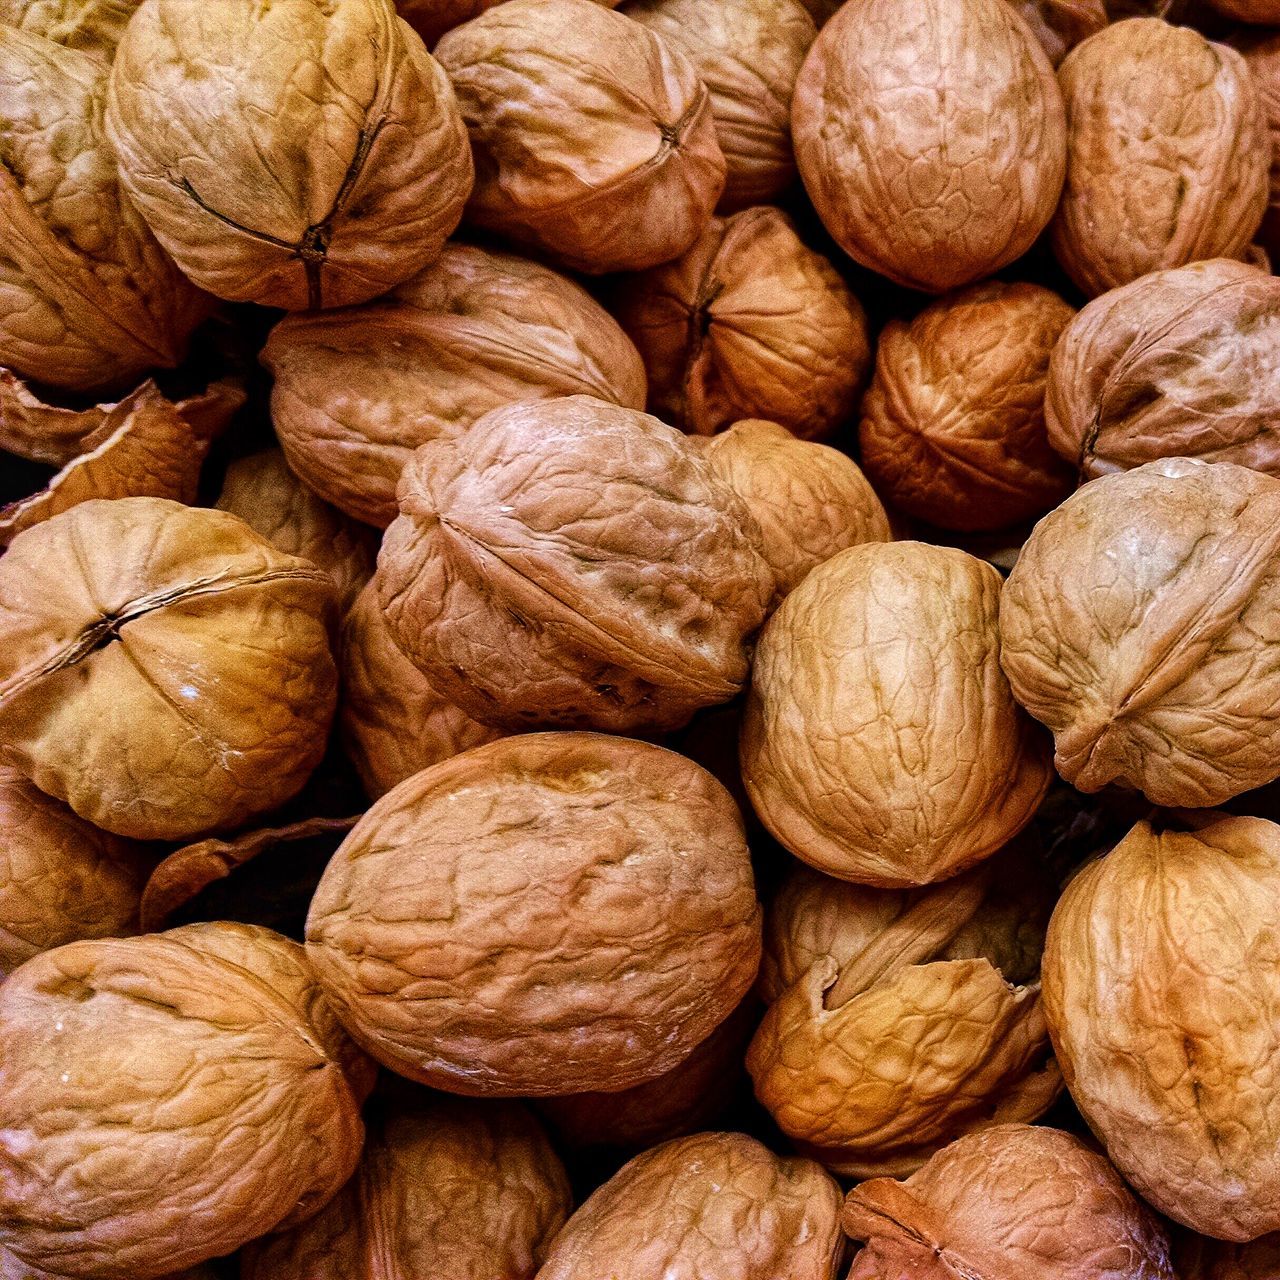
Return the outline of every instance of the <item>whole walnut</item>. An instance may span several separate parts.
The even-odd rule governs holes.
[[[1107,8],[1103,0],[1009,0],[1031,29],[1052,63],[1057,66],[1072,47],[1108,24]]]
[[[1280,777],[1280,675],[1275,658],[1280,639],[1271,620],[1280,601],[1280,481],[1235,464],[1168,458],[1089,482],[1035,527],[1005,587],[1000,606],[1001,660],[1017,701],[1054,732],[1058,773],[1079,790],[1093,793],[1112,783],[1141,791],[1154,805],[1209,806]]]
[[[726,790],[698,765],[662,748],[604,734],[520,734],[471,750],[410,777],[375,803],[330,860],[312,902],[307,924],[308,956],[349,1031],[377,1060],[411,1079],[460,1094],[528,1097],[624,1089],[673,1069],[727,1017],[754,981],[760,954],[760,915],[739,814]]]
[[[458,222],[474,176],[464,125],[446,76],[388,0],[222,0],[204,5],[186,0],[145,0],[130,21],[113,62],[105,119],[126,193],[186,275],[219,297],[293,309],[358,303],[385,291],[433,261]]]
[[[1254,267],[1224,258],[1147,274],[1090,302],[1067,328],[1051,358],[1045,408],[1050,444],[1087,479],[1172,456],[1234,462],[1280,476],[1280,280]]]
[[[249,1246],[242,1256],[240,1280],[483,1280],[533,1280],[550,1241],[567,1217],[571,1206],[570,1189],[563,1167],[535,1118],[520,1104],[435,1097],[425,1093],[415,1100],[380,1099],[369,1117],[369,1134],[357,1173],[328,1205],[301,1226]]]
[[[1072,474],[1051,449],[1045,431],[1044,396],[1051,351],[1075,312],[1056,293],[1038,286],[990,281],[932,303],[909,323],[892,319],[879,336],[873,381],[863,402],[859,441],[861,460],[877,490],[900,511],[944,528],[968,531],[999,529],[1045,513],[1071,492]]]
[[[589,273],[644,269],[682,254],[703,230],[725,186],[726,163],[717,141],[710,95],[685,55],[633,20],[588,0],[508,0],[444,35],[434,50],[453,83],[476,157],[477,181],[466,211],[469,221],[544,252],[565,265]]]
[[[81,50],[64,48],[38,35],[0,25],[0,92],[5,104],[0,121],[0,364],[50,386],[81,392],[124,387],[152,368],[176,366],[184,356],[190,332],[209,310],[201,294],[180,274],[122,192],[114,159],[102,130],[108,71],[100,60]]]
[[[683,435],[645,414],[581,396],[512,405],[489,413],[458,438],[441,437],[415,452],[398,486],[401,514],[384,536],[375,579],[392,638],[440,693],[476,719],[503,729],[552,724],[614,730],[679,727],[700,707],[730,700],[748,679],[748,643],[763,620],[775,589],[774,575],[759,550],[760,528],[745,506]]]
[[[661,1144],[632,1159],[582,1203],[555,1240],[538,1280],[577,1280],[589,1276],[609,1276],[611,1280],[700,1280],[713,1275],[737,1280],[835,1280],[843,1250],[839,1225],[840,1193],[834,1181],[810,1160],[778,1157],[754,1139],[739,1133],[702,1133]]]
[[[640,350],[649,374],[649,409],[689,432],[707,436],[743,418],[756,417],[779,423],[805,439],[829,436],[851,416],[871,356],[864,310],[827,259],[802,243],[791,220],[779,210],[761,206],[712,223],[684,257],[627,281],[618,294],[615,313]]]
[[[1280,1234],[1269,1235],[1249,1243],[1226,1243],[1185,1231],[1174,1235],[1174,1257],[1179,1280],[1275,1280],[1280,1274]]]
[[[219,921],[134,938],[75,942],[31,959],[0,985],[0,1242],[24,1263],[83,1280],[146,1280],[224,1253],[267,1231],[303,1221],[334,1195],[357,1166],[363,1134],[359,1110],[369,1073],[331,1015],[297,944],[265,929]]]
[[[1258,238],[1272,256],[1280,255],[1280,33],[1256,35],[1240,43],[1240,48],[1260,97],[1270,150],[1269,193],[1267,209],[1263,219]]]
[[[855,1187],[846,1200],[842,1217],[846,1232],[868,1244],[857,1256],[847,1280],[873,1280],[910,1275],[915,1280],[1006,1280],[1013,1275],[1029,1280],[1173,1280],[1167,1239],[1156,1218],[1131,1193],[1109,1163],[1074,1136],[1057,1129],[1013,1123],[961,1138],[932,1157],[926,1165],[902,1183],[883,1177]]]
[[[740,208],[774,199],[794,182],[796,171],[790,132],[792,96],[800,67],[818,32],[813,20],[799,0],[632,0],[622,11],[686,55],[710,93],[716,136],[727,165],[727,178],[720,204],[723,209]]]
[[[1059,78],[1067,107],[1068,153],[1066,185],[1052,227],[1053,250],[1065,271],[1086,294],[1095,295],[1157,270],[1208,258],[1240,256],[1257,230],[1267,204],[1269,153],[1258,92],[1240,54],[1185,27],[1173,26],[1157,18],[1133,18],[1110,26],[1077,46],[1060,67]]]
[[[1160,1212],[1211,1237],[1244,1242],[1280,1229],[1280,863],[1280,827],[1265,820],[1208,812],[1167,823],[1139,822],[1109,854],[1086,867],[1067,887],[1050,921],[1043,968],[1045,1008],[1062,1071],[1075,1102],[1126,1179]]]
[[[0,0],[0,22],[46,38],[66,47],[86,51],[109,63],[128,22],[143,0]],[[0,1280],[8,1280],[1,1271]]]
[[[1026,826],[1047,788],[1052,772],[1040,733],[1018,707],[1000,670],[997,613],[1001,580],[993,566],[957,550],[912,542],[866,544],[843,551],[815,569],[787,596],[764,630],[758,645],[741,736],[741,770],[753,807],[771,833],[800,859],[843,879],[883,887],[906,887],[944,879],[987,857]]]
[[[261,358],[275,379],[271,401],[273,422],[291,467],[308,485],[351,516],[383,528],[396,517],[396,482],[415,448],[440,436],[456,436],[489,410],[519,401],[582,393],[637,409],[645,407],[645,373],[638,352],[610,316],[579,286],[557,272],[509,254],[450,243],[435,263],[384,297],[360,307],[288,317],[272,331]]]
[[[1063,108],[1050,60],[1007,0],[966,0],[962,3],[920,3],[916,0],[862,0],[842,7],[820,32],[796,83],[792,123],[797,162],[808,193],[827,230],[851,257],[894,281],[929,292],[942,292],[987,276],[1025,253],[1051,218],[1062,187],[1067,144]]]
[[[336,699],[336,670],[328,644],[334,609],[332,579],[310,563],[279,552],[237,517],[159,498],[87,501],[18,535],[0,562],[0,736],[3,758],[84,818],[110,832],[142,839],[174,839],[238,823],[295,795],[321,758]]]

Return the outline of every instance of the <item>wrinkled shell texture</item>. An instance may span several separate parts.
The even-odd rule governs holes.
[[[903,285],[936,293],[978,280],[1025,253],[1051,218],[1062,186],[1067,145],[1063,106],[1049,59],[1006,0],[868,0],[841,8],[813,44],[796,85],[792,123],[797,162],[809,196],[829,233],[853,259]]]
[[[1049,446],[1045,428],[1044,395],[1051,350],[1075,313],[1058,295],[1040,286],[989,282],[934,303],[909,322],[891,320],[879,337],[874,377],[862,405],[859,441],[862,462],[878,491],[902,511],[945,528],[969,531],[997,529],[1043,514],[1071,491],[1071,473]]]
[[[811,572],[774,613],[758,644],[741,738],[742,774],[754,809],[775,837],[802,860],[841,878],[887,888],[927,883],[950,876],[994,852],[1029,821],[1049,783],[1051,768],[1039,732],[1017,707],[1000,668],[996,619],[1001,577],[992,566],[956,550],[907,542],[865,545],[842,552]]]
[[[1242,43],[1241,50],[1260,97],[1269,141],[1271,162],[1270,167],[1268,205],[1258,238],[1273,256],[1280,250],[1280,36],[1272,34]]]
[[[183,0],[146,0],[129,24],[112,66],[106,120],[125,191],[186,275],[219,297],[292,309],[353,304],[382,293],[432,261],[458,222],[474,176],[465,129],[446,76],[387,0],[224,0],[202,5]]]
[[[492,412],[457,439],[441,438],[418,449],[400,478],[400,515],[384,536],[375,579],[392,638],[444,695],[478,720],[503,728],[554,725],[615,730],[679,727],[698,708],[730,700],[748,678],[747,643],[762,622],[775,590],[774,576],[759,550],[760,528],[741,501],[679,432],[644,414],[579,396],[515,405]]]
[[[833,1180],[811,1161],[780,1158],[753,1139],[741,1134],[704,1133],[666,1143],[634,1158],[583,1203],[557,1238],[538,1280],[580,1280],[586,1276],[662,1277],[666,1280],[700,1280],[712,1276],[743,1280],[834,1280],[842,1248],[839,1220],[839,1191]]]
[[[334,591],[327,573],[276,550],[235,516],[158,499],[138,498],[84,503],[18,536],[0,562],[0,726],[6,760],[83,817],[111,832],[146,839],[176,839],[240,821],[292,797],[320,759],[336,699],[336,668],[328,646]]]
[[[1206,814],[1190,833],[1138,824],[1112,852],[1072,880],[1053,914],[1044,961],[1045,1001],[1054,1041],[1071,1094],[1121,1172],[1152,1205],[1173,1219],[1213,1237],[1244,1242],[1280,1228],[1280,841],[1280,827],[1262,819]]]
[[[725,789],[699,766],[659,747],[595,734],[537,734],[501,739],[417,774],[376,802],[332,858],[313,900],[307,930],[309,957],[351,1033],[374,1057],[405,1076],[461,1094],[539,1096],[625,1088],[676,1067],[732,1010],[755,979],[760,953],[760,916],[739,814]]]
[[[291,466],[318,493],[355,518],[384,528],[396,515],[396,481],[415,448],[435,438],[457,436],[484,413],[517,401],[581,394],[638,409],[645,407],[645,374],[639,355],[620,328],[582,288],[557,272],[511,255],[452,243],[429,268],[376,302],[338,312],[290,317],[273,330],[261,358],[274,377],[271,416]]]
[[[94,53],[109,63],[129,20],[142,0],[0,0],[0,22],[46,38],[61,45]]]
[[[683,253],[708,220],[724,188],[726,167],[716,136],[711,97],[689,60],[640,24],[588,0],[508,0],[444,36],[434,50],[454,85],[475,156],[477,179],[466,211],[469,221],[546,253],[565,265],[588,273],[644,269]]]
[[[1102,0],[1009,0],[1031,29],[1052,63],[1057,66],[1072,47],[1108,24],[1107,8]]]
[[[6,1223],[0,1241],[21,1259],[60,1274],[104,1280],[145,1280],[232,1250],[257,1235],[313,1213],[334,1194],[356,1166],[363,1135],[358,1102],[343,1066],[345,1052],[297,944],[267,930],[216,922],[138,938],[77,942],[32,959],[0,986],[0,1217]]]
[[[1234,464],[1171,458],[1090,482],[1035,527],[1004,589],[1000,612],[1002,662],[1018,702],[1054,732],[1058,773],[1079,790],[1093,793],[1111,783],[1140,791],[1156,805],[1211,806],[1280,776],[1280,636],[1275,619],[1280,580],[1280,481]]]
[[[240,1280],[389,1280],[445,1277],[450,1280],[532,1280],[551,1240],[568,1215],[571,1202],[568,1181],[559,1160],[536,1120],[519,1104],[439,1098],[375,1115],[357,1175],[320,1213],[293,1231],[248,1248]]]
[[[1239,257],[1257,229],[1267,203],[1269,151],[1257,89],[1240,54],[1193,31],[1153,18],[1136,18],[1112,25],[1075,48],[1058,72],[1069,119],[1067,182],[1052,227],[1053,248],[1064,269],[1086,294],[1096,295],[1150,272],[1212,257]]]
[[[882,1178],[856,1187],[845,1202],[843,1219],[846,1232],[869,1245],[857,1256],[848,1280],[872,1280],[909,1275],[920,1280],[1004,1280],[1014,1274],[1026,1280],[1173,1280],[1166,1237],[1154,1217],[1136,1200],[1106,1161],[1070,1134],[1050,1128],[1011,1124],[957,1140],[903,1184]]]
[[[871,358],[864,310],[828,260],[802,243],[790,219],[778,209],[760,207],[712,222],[686,255],[622,285],[616,308],[621,323],[639,348],[649,376],[649,408],[690,433],[709,435],[741,419],[756,417],[779,423],[805,439],[827,437],[850,417]]]

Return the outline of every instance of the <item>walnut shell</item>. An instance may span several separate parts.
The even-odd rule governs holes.
[[[0,1280],[66,1280],[66,1278],[55,1276],[48,1272],[31,1266],[23,1262],[7,1250],[0,1249]],[[199,1266],[172,1273],[168,1273],[159,1280],[219,1280],[218,1275],[208,1266]]]
[[[1280,33],[1255,37],[1242,43],[1240,48],[1260,97],[1270,150],[1269,192],[1268,203],[1258,237],[1265,249],[1273,256],[1280,254]]]
[[[588,1276],[608,1276],[613,1280],[643,1280],[661,1275],[665,1280],[698,1280],[713,1275],[741,1280],[834,1280],[842,1251],[839,1223],[839,1191],[834,1181],[810,1160],[779,1158],[754,1139],[738,1133],[703,1133],[662,1144],[632,1159],[582,1204],[555,1240],[538,1280],[576,1280]]]
[[[942,292],[989,275],[1026,252],[1052,216],[1064,179],[1066,133],[1062,102],[1047,55],[1006,0],[927,0],[867,0],[841,8],[813,44],[796,85],[792,121],[796,158],[806,188],[828,232],[852,258],[896,282],[929,292]]]
[[[1054,66],[1059,64],[1072,47],[1107,25],[1108,17],[1104,0],[1009,0],[1030,28]]]
[[[740,817],[727,791],[704,770],[672,752],[631,740],[593,734],[530,734],[502,739],[423,770],[378,800],[331,859],[313,899],[307,925],[308,955],[347,1026],[374,1057],[402,1075],[460,1094],[529,1097],[626,1088],[674,1068],[731,1012],[753,982],[759,961],[760,919]]]
[[[1280,24],[1280,0],[1209,0],[1212,7],[1225,16],[1241,22],[1263,25],[1273,25]]]
[[[615,313],[641,352],[649,375],[649,409],[693,433],[709,435],[740,419],[756,417],[779,423],[803,438],[830,436],[852,413],[871,356],[864,310],[827,259],[802,243],[790,219],[779,210],[761,206],[712,223],[684,257],[626,282],[619,294]]]
[[[931,304],[909,323],[892,319],[879,336],[874,377],[861,409],[860,458],[878,492],[903,512],[941,527],[965,531],[995,530],[1041,515],[1062,500],[1073,486],[1071,474],[1051,449],[1045,432],[1044,395],[1051,350],[1075,312],[1055,293],[1038,285],[984,282]]]
[[[946,879],[994,852],[1028,823],[1049,783],[1052,771],[1040,735],[1016,705],[999,667],[996,619],[1001,577],[993,567],[960,551],[913,542],[867,544],[840,553],[812,571],[784,601],[760,636],[741,736],[742,773],[753,807],[772,834],[800,859],[841,878],[882,887],[904,887]]]
[[[688,58],[639,24],[590,0],[508,0],[444,35],[434,50],[454,85],[476,159],[477,179],[466,213],[471,222],[538,249],[566,265],[588,273],[644,269],[682,254],[703,230],[724,188],[726,165],[716,138],[711,98]]]
[[[1182,1280],[1276,1280],[1280,1275],[1280,1235],[1269,1235],[1250,1243],[1225,1243],[1183,1231],[1174,1237],[1174,1255],[1178,1277]]]
[[[68,48],[87,51],[110,63],[126,25],[143,0],[0,0],[0,22],[43,37]],[[0,1271],[0,1280],[8,1279]]]
[[[849,1235],[869,1243],[857,1257],[847,1280],[870,1280],[909,1275],[915,1280],[1004,1280],[1015,1275],[1028,1280],[1173,1280],[1165,1234],[1153,1215],[1133,1196],[1109,1164],[1072,1135],[1056,1129],[1010,1123],[961,1138],[935,1155],[923,1168],[902,1183],[880,1178],[855,1188],[844,1203],[843,1224]]]
[[[356,1167],[363,1135],[356,1087],[347,1070],[356,1059],[321,998],[299,945],[267,930],[219,921],[136,938],[75,942],[29,960],[0,987],[0,1242],[24,1262],[84,1280],[145,1280],[232,1250],[268,1230],[303,1220],[330,1199]]]
[[[328,630],[334,609],[332,579],[309,563],[280,553],[237,517],[159,498],[87,501],[17,536],[0,562],[0,733],[6,760],[80,815],[106,830],[143,839],[176,839],[221,826],[232,826],[293,796],[321,758],[336,698],[336,670],[329,648]]]
[[[1280,1229],[1280,901],[1280,827],[1265,820],[1210,812],[1187,816],[1188,832],[1138,823],[1111,853],[1087,866],[1068,886],[1053,913],[1043,961],[1045,1009],[1065,1079],[1076,1103],[1126,1179],[1160,1212],[1209,1236],[1244,1242]]]
[[[415,29],[428,45],[432,45],[447,31],[477,16],[503,0],[396,0],[397,10],[400,16]],[[607,8],[615,8],[620,0],[593,0]]]
[[[1157,18],[1133,18],[1110,26],[1075,47],[1058,73],[1068,112],[1068,157],[1066,184],[1051,230],[1054,252],[1066,272],[1087,295],[1096,295],[1156,270],[1214,257],[1239,257],[1251,240],[1266,209],[1269,154],[1258,92],[1239,53],[1184,27],[1175,27]]]
[[[730,700],[748,678],[747,644],[763,619],[775,588],[773,573],[759,551],[760,529],[743,504],[684,437],[652,417],[577,395],[495,409],[456,439],[440,438],[420,448],[406,467],[399,486],[401,514],[385,534],[375,579],[392,638],[443,695],[476,719],[503,729],[547,724],[614,729],[677,728],[698,708]]]
[[[383,528],[396,517],[396,482],[415,448],[436,437],[458,435],[485,412],[514,402],[582,393],[640,410],[645,404],[645,373],[638,353],[616,323],[581,287],[556,272],[512,255],[451,243],[433,265],[377,302],[339,312],[291,316],[273,329],[261,359],[273,375],[272,418],[291,466],[318,493],[352,516]]]
[[[1271,620],[1280,599],[1280,481],[1234,464],[1168,459],[1091,481],[1035,527],[1006,585],[1000,607],[1002,663],[1018,702],[1054,731],[1058,772],[1077,789],[1092,793],[1111,783],[1139,790],[1156,805],[1210,806],[1280,777],[1280,676],[1274,656],[1280,639]]]
[[[458,222],[474,176],[465,130],[448,78],[388,0],[224,0],[196,5],[188,0],[145,0],[129,24],[112,65],[106,120],[126,193],[188,277],[219,297],[293,309],[361,303],[406,279],[433,260]]]

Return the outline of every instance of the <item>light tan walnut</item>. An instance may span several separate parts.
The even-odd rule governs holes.
[[[46,38],[58,44],[90,53],[109,63],[130,19],[143,0],[0,0],[0,22]]]

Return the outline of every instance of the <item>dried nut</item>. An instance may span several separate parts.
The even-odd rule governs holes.
[[[1000,611],[1002,663],[1018,701],[1055,733],[1057,771],[1078,790],[1095,792],[1112,782],[1138,790],[1157,805],[1210,806],[1280,777],[1280,676],[1273,658],[1278,640],[1271,620],[1280,600],[1280,481],[1234,464],[1168,459],[1090,482],[1035,527],[1004,589]]]
[[[730,209],[769,201],[788,188],[797,176],[790,134],[792,96],[797,75],[818,30],[800,0],[634,0],[622,11],[686,55],[710,93],[716,136],[727,163],[727,179],[720,206]]]
[[[474,176],[464,126],[447,78],[388,0],[220,0],[209,5],[183,0],[145,0],[127,27],[113,64],[105,119],[125,190],[185,274],[219,297],[294,309],[352,304],[380,294],[432,261],[458,222]]]
[[[375,799],[420,770],[501,736],[500,732],[474,720],[435,691],[429,680],[399,651],[386,627],[374,583],[370,583],[360,594],[343,622],[340,663],[341,689],[339,720],[344,746],[368,794]]]
[[[533,1280],[550,1241],[568,1216],[572,1199],[565,1171],[537,1121],[519,1104],[424,1096],[408,1104],[381,1103],[369,1117],[369,1135],[357,1174],[320,1213],[292,1231],[249,1246],[242,1257],[241,1280],[389,1280],[400,1276],[460,1280]]]
[[[716,136],[710,96],[687,57],[638,23],[589,0],[508,0],[442,37],[435,51],[453,83],[476,157],[477,181],[466,211],[469,221],[539,249],[568,266],[590,273],[644,269],[682,254],[703,230],[724,187],[726,167]]]
[[[1252,1243],[1226,1243],[1188,1232],[1182,1232],[1174,1236],[1174,1254],[1177,1275],[1182,1280],[1275,1280],[1280,1274],[1280,1234],[1265,1236]]]
[[[0,1240],[23,1262],[84,1280],[146,1280],[224,1253],[267,1231],[303,1221],[330,1199],[356,1167],[362,1139],[354,1051],[333,1021],[297,944],[264,929],[219,921],[136,938],[77,942],[33,958],[0,985]]]
[[[1280,34],[1272,34],[1256,37],[1241,44],[1241,51],[1260,96],[1270,149],[1269,200],[1259,235],[1262,244],[1271,255],[1280,254]]]
[[[0,0],[0,22],[46,38],[60,45],[94,54],[107,63],[111,61],[126,25],[142,0]],[[1,1269],[0,1280],[10,1280]]]
[[[66,1280],[66,1278],[55,1276],[48,1272],[31,1266],[23,1262],[7,1250],[0,1248],[0,1280]],[[203,1265],[164,1275],[160,1280],[220,1280],[211,1267]]]
[[[316,892],[307,925],[308,955],[351,1033],[383,1064],[412,1079],[461,1094],[529,1097],[626,1088],[674,1068],[725,1019],[753,983],[759,959],[760,915],[739,814],[724,787],[694,763],[656,746],[604,735],[567,733],[515,736],[467,752],[413,776],[375,803],[331,860]]]
[[[556,1238],[538,1280],[579,1280],[590,1275],[632,1280],[661,1275],[666,1280],[698,1280],[710,1276],[731,1276],[736,1280],[834,1280],[843,1249],[839,1223],[840,1192],[833,1180],[809,1160],[780,1158],[751,1137],[737,1133],[702,1133],[664,1143],[634,1158],[583,1203]]]
[[[1153,271],[1207,258],[1240,256],[1256,232],[1267,204],[1269,153],[1258,92],[1239,53],[1188,28],[1172,26],[1156,18],[1135,18],[1112,25],[1080,44],[1063,63],[1059,73],[1068,117],[1068,160],[1066,186],[1052,228],[1053,248],[1063,268],[1086,294],[1096,295]]]
[[[1237,261],[1217,259],[1148,274],[1093,301],[1071,323],[1052,354],[1045,408],[1050,443],[1088,479],[1168,457],[1200,457],[1207,461],[1229,461],[1280,476],[1280,279]]]
[[[644,413],[577,396],[515,405],[490,413],[456,439],[440,438],[420,448],[404,470],[399,489],[401,514],[385,534],[375,579],[392,638],[443,695],[476,719],[503,728],[550,724],[615,730],[678,727],[698,708],[730,700],[748,678],[747,644],[763,620],[775,588],[774,575],[759,551],[760,526],[685,437]]]
[[[878,492],[906,513],[944,528],[966,531],[994,530],[1041,515],[1062,500],[1072,487],[1072,474],[1051,449],[1045,433],[1044,395],[1051,350],[1075,313],[1055,292],[1034,285],[987,282],[931,304],[909,323],[892,319],[880,335],[873,381],[862,406],[859,454]]]
[[[293,796],[322,757],[336,697],[336,674],[327,632],[334,610],[332,580],[309,563],[278,552],[236,516],[159,499],[88,501],[17,536],[0,563],[0,730],[6,760],[87,820],[111,832],[143,839],[178,839],[217,827],[232,826]]]
[[[1155,1217],[1133,1196],[1108,1162],[1071,1134],[1051,1128],[1012,1123],[961,1138],[941,1151],[904,1183],[882,1178],[855,1187],[844,1204],[844,1230],[868,1245],[857,1257],[847,1280],[870,1280],[909,1275],[915,1280],[1004,1280],[1015,1275],[1042,1280],[1173,1280],[1165,1234]]]
[[[398,14],[416,30],[424,41],[431,46],[447,31],[477,16],[503,0],[396,0]],[[605,7],[614,9],[620,0],[594,0]]]
[[[6,102],[0,124],[0,363],[50,386],[79,391],[125,386],[150,368],[175,366],[183,357],[190,332],[208,311],[205,300],[176,269],[121,190],[115,162],[102,131],[107,69],[97,57],[0,25],[0,94]]]
[[[780,596],[794,588],[809,571],[843,549],[864,543],[889,541],[891,536],[884,508],[860,469],[849,457],[828,446],[799,439],[777,423],[747,419],[709,440],[704,451],[715,473],[739,495],[761,525],[763,554],[775,571]]]
[[[1065,1079],[1076,1103],[1126,1179],[1160,1212],[1198,1231],[1224,1240],[1247,1241],[1280,1229],[1280,1110],[1274,1083],[1280,1057],[1280,828],[1269,821],[1212,812],[1186,816],[1188,830],[1160,829],[1141,821],[1110,853],[1075,876],[1054,910],[1044,954],[1044,1005]]]
[[[800,437],[817,438],[832,434],[852,414],[870,357],[866,319],[860,304],[825,257],[803,245],[790,219],[778,209],[760,207],[712,223],[685,256],[627,282],[619,295],[617,314],[643,356],[650,380],[649,408],[692,433],[709,435],[743,418],[757,417],[781,424]]]
[[[415,448],[433,438],[457,435],[487,411],[519,401],[582,393],[637,409],[645,407],[645,374],[639,355],[615,322],[582,288],[557,272],[509,254],[451,243],[433,265],[377,302],[339,312],[293,316],[275,327],[264,349],[262,361],[275,377],[271,415],[291,466],[318,493],[355,518],[384,528],[396,515],[396,481]]]
[[[843,879],[884,887],[904,887],[942,880],[989,856],[1028,823],[1053,773],[1039,733],[1016,705],[999,667],[997,624],[1000,576],[992,566],[956,550],[912,542],[867,544],[840,553],[812,571],[775,612],[759,641],[741,739],[742,774],[754,808],[773,835],[802,860]]]
[[[827,230],[852,258],[900,284],[939,293],[984,277],[1024,254],[1051,218],[1062,187],[1066,145],[1063,105],[1048,57],[1006,0],[979,0],[921,5],[914,0],[868,0],[843,7],[818,35],[796,84],[792,124],[797,162],[807,190]]]
[[[1057,66],[1071,48],[1107,25],[1108,17],[1104,0],[1010,0],[1013,6],[1025,20],[1053,64]]]

